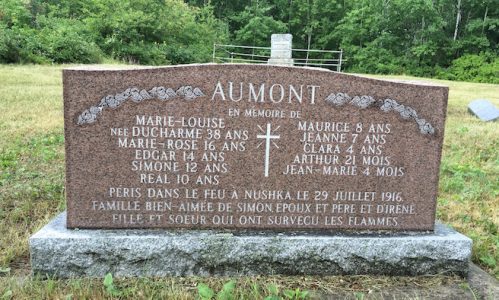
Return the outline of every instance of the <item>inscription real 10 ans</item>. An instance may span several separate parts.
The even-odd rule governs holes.
[[[270,123],[245,129],[227,129],[225,117],[195,117],[164,115],[136,115],[131,126],[124,128],[110,128],[110,135],[116,137],[116,147],[133,151],[132,159],[129,163],[130,170],[137,174],[137,185],[133,187],[111,186],[107,192],[109,200],[103,201],[95,200],[90,204],[93,210],[110,211],[112,222],[120,224],[142,224],[167,223],[173,225],[247,225],[340,226],[346,225],[350,227],[376,225],[396,227],[400,225],[400,216],[417,214],[415,204],[404,204],[404,196],[401,191],[303,190],[291,192],[284,190],[227,190],[218,188],[221,176],[228,176],[233,167],[226,162],[226,155],[257,149],[264,167],[263,177],[275,172],[288,176],[304,176],[312,174],[322,176],[374,176],[402,178],[406,171],[402,166],[392,165],[390,154],[385,151],[393,129],[392,124],[309,121],[303,119],[299,111],[249,108],[244,110],[230,109],[228,114],[230,118],[267,118],[277,119],[288,118],[296,120],[295,130],[300,136],[301,146],[285,166],[272,166],[271,154],[285,138],[278,125]],[[315,88],[311,89],[311,103],[315,103]],[[250,145],[250,137],[256,137],[257,145]],[[238,219],[234,219],[233,213],[238,213]],[[358,213],[370,216],[358,217]],[[201,213],[211,213],[212,217]],[[296,217],[289,214],[301,214]]]

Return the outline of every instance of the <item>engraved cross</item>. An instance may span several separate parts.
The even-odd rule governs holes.
[[[257,138],[261,139],[265,139],[265,177],[269,177],[269,171],[270,151],[270,147],[271,139],[279,139],[281,135],[272,135],[271,128],[271,124],[267,123],[266,131],[265,135],[257,135]],[[262,132],[265,132],[260,126],[258,126]],[[279,148],[276,144],[272,141],[275,147]],[[279,125],[278,127],[273,131],[277,131],[279,129]],[[263,142],[256,146],[259,147]]]

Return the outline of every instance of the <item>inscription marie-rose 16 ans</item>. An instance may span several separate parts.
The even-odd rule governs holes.
[[[370,96],[350,96],[346,93],[333,91],[320,84],[255,83],[217,80],[210,88],[193,88],[186,85],[176,89],[157,87],[147,91],[131,88],[122,93],[104,97],[100,104],[79,114],[78,125],[83,128],[98,126],[108,107],[126,111],[125,100],[130,99],[137,104],[147,99],[151,103],[184,97],[186,109],[151,109],[127,111],[119,126],[109,125],[107,129],[108,151],[118,153],[121,158],[114,168],[127,175],[126,182],[109,180],[103,185],[104,193],[90,199],[82,208],[99,216],[102,227],[179,227],[316,228],[388,229],[401,230],[419,216],[421,199],[411,194],[406,182],[407,175],[418,171],[397,150],[401,124],[411,124],[418,138],[432,138],[436,130],[410,106],[399,104],[400,99],[376,99]],[[374,115],[396,115],[389,118],[376,118],[366,117],[354,119],[342,112],[344,106],[351,109],[363,110],[369,108]],[[225,106],[224,112],[194,113],[188,107],[195,107],[201,100],[205,106],[214,105]],[[326,117],[318,117],[315,113],[325,109],[332,110]],[[306,110],[312,106],[320,109]]]

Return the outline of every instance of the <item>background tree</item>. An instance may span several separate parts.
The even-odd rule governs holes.
[[[498,82],[499,0],[249,0],[133,0],[1,0],[0,5],[0,63],[58,63],[69,62],[92,63],[108,58],[128,62],[146,64],[170,64],[210,61],[213,43],[227,43],[251,46],[269,46],[271,33],[292,33],[294,48],[334,50],[343,49],[346,60],[342,70],[355,72],[408,74],[460,80],[471,80],[483,82]],[[296,58],[308,59],[307,54],[294,53]]]

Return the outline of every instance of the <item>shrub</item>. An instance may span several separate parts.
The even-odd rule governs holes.
[[[4,27],[0,27],[0,62],[5,63],[15,63],[20,61],[20,46],[22,43],[20,39],[13,33],[11,29],[8,29]]]
[[[202,9],[191,7],[181,1],[175,0],[169,0],[156,2],[146,1],[139,1],[125,2],[114,0],[108,3],[99,14],[88,18],[87,22],[97,36],[95,40],[104,52],[115,59],[136,63],[154,65],[171,63],[175,64],[182,63],[205,62],[210,59],[212,47],[215,40],[226,35],[222,28],[222,22],[214,18],[211,5]],[[113,5],[113,1],[118,2]]]
[[[145,43],[141,41],[136,43],[128,44],[124,44],[116,47],[112,53],[112,57],[116,59],[124,61],[128,63],[138,64],[153,65],[168,64],[169,62],[166,57],[165,52],[162,45],[154,43]]]
[[[452,61],[452,63],[450,67],[446,69],[440,69],[437,74],[437,77],[442,79],[466,81],[477,82],[499,83],[499,58],[491,53],[480,53],[479,55],[473,54],[466,54]]]
[[[50,19],[42,17],[39,23],[40,29],[31,28],[26,26],[8,28],[4,27],[0,27],[0,62],[5,63],[36,63],[40,64],[49,63],[97,63],[101,61],[102,57],[102,52],[96,44],[92,42],[92,39],[89,34],[85,32],[84,27],[77,21],[66,19]]]
[[[15,27],[10,29],[4,28],[0,28],[0,63],[36,63],[41,64],[51,62],[48,58],[44,56],[43,51],[44,46],[40,44],[35,30],[33,29],[24,27],[20,28]]]
[[[93,42],[93,36],[86,29],[83,23],[77,20],[56,18],[49,18],[41,17],[39,23],[42,28],[38,33],[38,37],[45,56],[51,61],[55,63],[99,63],[102,59],[102,52],[98,46]],[[36,49],[34,46],[32,50]]]
[[[399,74],[404,72],[402,61],[387,49],[381,48],[374,45],[370,45],[363,48],[354,49],[355,52],[351,54],[351,60],[347,64],[351,66],[348,70],[361,73],[384,74]]]

